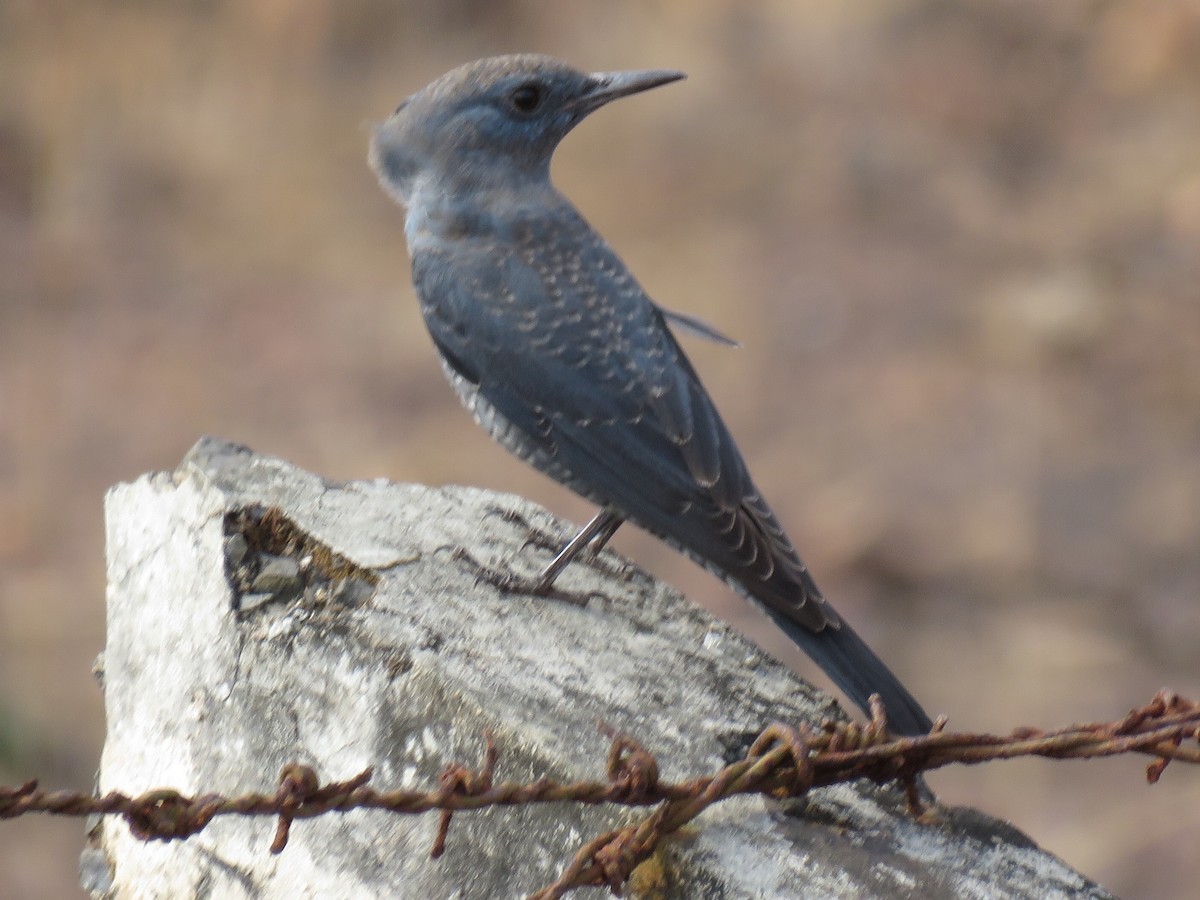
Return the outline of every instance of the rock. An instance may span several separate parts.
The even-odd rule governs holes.
[[[157,473],[111,489],[107,498],[108,635],[103,667],[108,726],[98,790],[132,793],[168,786],[187,794],[273,792],[281,766],[294,760],[313,767],[324,781],[345,779],[373,766],[375,788],[433,788],[448,761],[478,767],[485,728],[495,733],[501,749],[497,780],[602,779],[609,741],[597,728],[600,721],[636,737],[657,757],[663,778],[675,780],[711,773],[744,752],[747,740],[772,721],[815,720],[836,713],[835,704],[719,622],[611,552],[567,569],[560,586],[591,598],[585,605],[502,595],[477,579],[460,550],[481,564],[534,574],[549,553],[520,549],[529,538],[549,546],[570,536],[571,527],[525,500],[468,488],[360,482],[338,485],[238,446],[204,438],[173,473]],[[553,881],[583,842],[646,811],[565,803],[457,814],[442,859],[428,856],[438,815],[409,816],[362,810],[295,821],[283,853],[270,854],[273,819],[220,817],[187,841],[144,843],[114,816],[95,823],[82,868],[85,887],[95,898],[310,897],[517,898]],[[630,882],[631,895],[678,898],[849,897],[1104,897],[1109,895],[1004,824],[972,811],[945,810],[937,825],[920,824],[907,814],[899,790],[862,783],[815,791],[807,800],[780,803],[749,796],[721,802],[663,845]]]

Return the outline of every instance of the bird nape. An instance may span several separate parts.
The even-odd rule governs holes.
[[[586,116],[610,101],[681,79],[683,73],[661,70],[587,74],[546,56],[518,55],[479,60],[453,70],[410,97],[374,132],[369,159],[384,188],[406,208],[405,230],[420,309],[449,379],[478,422],[506,449],[601,507],[601,513],[528,588],[544,591],[577,553],[603,545],[625,519],[639,525],[704,565],[765,611],[862,709],[868,710],[870,694],[879,694],[894,732],[915,735],[931,730],[931,720],[897,678],[826,602],[771,509],[754,484],[739,450],[689,360],[670,331],[670,323],[718,340],[724,336],[695,320],[665,311],[650,299],[607,243],[550,183],[550,160],[561,139]]]

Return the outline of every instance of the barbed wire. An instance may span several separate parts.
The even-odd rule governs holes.
[[[910,811],[918,817],[926,812],[915,781],[919,774],[951,764],[971,764],[1027,756],[1078,760],[1137,752],[1154,757],[1146,771],[1148,782],[1156,783],[1171,760],[1200,764],[1200,705],[1164,690],[1145,705],[1114,722],[1078,724],[1051,731],[1020,727],[1007,736],[948,732],[941,717],[929,735],[901,738],[889,734],[883,706],[873,697],[871,721],[863,724],[826,721],[819,727],[774,723],[763,730],[742,758],[713,774],[681,782],[662,782],[656,758],[633,737],[600,726],[610,740],[605,779],[561,784],[545,777],[529,783],[494,782],[500,750],[493,734],[484,732],[484,758],[478,771],[456,762],[444,767],[437,790],[377,790],[369,786],[370,767],[347,780],[322,784],[313,768],[295,762],[284,765],[274,794],[251,793],[230,797],[212,793],[189,797],[167,787],[132,796],[114,791],[99,797],[70,791],[42,791],[35,779],[15,787],[0,787],[0,820],[35,813],[69,816],[120,815],[139,840],[177,840],[201,832],[215,816],[276,816],[279,822],[269,852],[284,850],[294,820],[356,809],[374,809],[406,814],[442,811],[430,856],[436,859],[444,852],[453,813],[484,808],[554,802],[657,807],[641,820],[597,836],[582,846],[555,882],[531,894],[529,900],[556,900],[579,886],[606,886],[618,894],[635,867],[651,855],[663,839],[724,798],[749,792],[780,799],[801,797],[812,789],[863,778],[879,783],[898,781],[905,789]]]

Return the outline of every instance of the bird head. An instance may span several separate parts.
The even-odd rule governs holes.
[[[548,179],[550,160],[561,139],[587,115],[613,100],[684,78],[681,72],[666,70],[627,71],[586,74],[550,57],[537,55],[509,55],[478,60],[450,71],[401,103],[392,116],[374,129],[369,160],[386,191],[406,206],[423,179],[443,191],[512,187],[513,181]]]

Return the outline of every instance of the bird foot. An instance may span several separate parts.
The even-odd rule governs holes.
[[[593,598],[601,596],[595,592],[581,593],[565,591],[548,582],[543,578],[523,578],[509,571],[500,570],[483,564],[463,548],[457,548],[453,557],[474,571],[477,584],[482,583],[490,584],[503,594],[512,595],[534,596],[564,602],[585,608]]]

